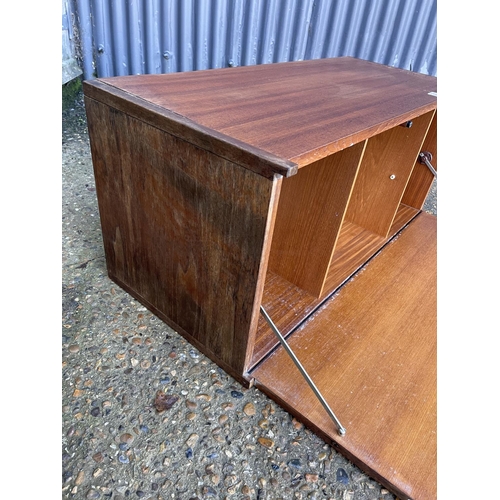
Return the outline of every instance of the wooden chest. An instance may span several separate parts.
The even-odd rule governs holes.
[[[429,499],[436,498],[436,217],[421,211],[436,171],[436,78],[351,58],[337,58],[171,74],[118,77],[83,82],[108,276],[240,382],[258,387],[372,476],[402,498]],[[319,398],[290,356],[294,355],[314,383]],[[332,419],[320,397],[333,409],[342,427]],[[265,313],[285,340],[282,346]]]

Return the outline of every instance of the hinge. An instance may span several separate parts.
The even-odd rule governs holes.
[[[426,165],[436,178],[437,178],[437,172],[434,168],[431,163],[432,159],[432,155],[429,151],[423,151],[419,153],[418,161],[421,163]]]

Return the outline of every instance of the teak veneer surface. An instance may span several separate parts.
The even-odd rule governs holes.
[[[344,217],[350,195],[366,143],[363,141],[330,156],[322,159],[302,169],[294,176],[282,183],[279,205],[277,212],[269,261],[269,269],[317,297],[321,296],[331,259]]]
[[[436,91],[436,78],[408,71],[348,57],[336,58],[167,74],[127,76],[100,79],[97,83],[114,89],[122,96],[131,96],[157,108],[167,110],[197,126],[201,126],[233,141],[248,145],[282,159],[297,163],[299,167],[305,165],[436,108],[436,97],[428,94]]]
[[[312,313],[350,276],[354,273],[387,243],[387,239],[349,222],[344,221],[330,265],[325,283],[323,296],[318,297],[298,287],[274,272],[268,270],[263,294],[262,303],[283,335],[287,336],[308,316]],[[277,345],[278,341],[262,316],[259,316],[258,326],[252,358],[251,366],[255,365]],[[401,204],[397,213],[389,234],[391,238],[420,212],[416,209]]]
[[[417,158],[434,113],[431,111],[412,120],[413,125],[409,128],[398,126],[368,139],[366,148],[350,201],[345,219],[384,237],[387,236]]]
[[[288,338],[289,344],[348,432],[343,438],[339,436],[333,423],[285,351],[280,347],[252,372],[258,386],[326,439],[330,439],[350,458],[368,473],[403,498],[422,500],[436,500],[436,217],[422,212],[389,244],[298,330]]]

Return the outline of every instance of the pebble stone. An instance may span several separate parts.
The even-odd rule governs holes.
[[[295,469],[301,470],[302,469],[302,465],[300,460],[298,459],[293,459],[288,462],[288,465],[294,468]]]
[[[83,99],[81,90],[70,106],[63,109],[62,152],[62,423],[63,500],[100,499],[130,500],[137,498],[166,500],[170,498],[194,499],[215,498],[225,499],[366,498],[384,500],[396,500],[395,496],[355,466],[256,388],[245,388],[110,279],[107,273]],[[159,390],[179,400],[160,414],[155,407],[155,396]]]
[[[274,445],[275,444],[273,440],[268,438],[263,437],[259,437],[258,440],[259,443],[264,447],[268,448],[272,448]]]
[[[130,433],[125,433],[120,436],[120,441],[123,443],[131,444],[134,440],[134,436]]]
[[[193,433],[187,439],[185,444],[190,448],[194,447],[198,441],[199,439],[199,435],[194,433]]]
[[[256,414],[256,411],[255,406],[251,401],[244,406],[243,411],[247,416],[252,416]]]

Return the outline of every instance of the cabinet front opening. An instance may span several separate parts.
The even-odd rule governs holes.
[[[412,187],[411,179],[416,159],[422,147],[434,115],[433,111],[413,119],[411,128],[397,126],[300,169],[297,175],[283,180],[263,293],[262,304],[283,335],[287,336],[297,328],[393,237],[421,211],[416,201],[423,191]],[[263,318],[259,318],[258,327],[251,365],[255,365],[277,345],[278,341]],[[404,203],[411,198],[412,204]]]

